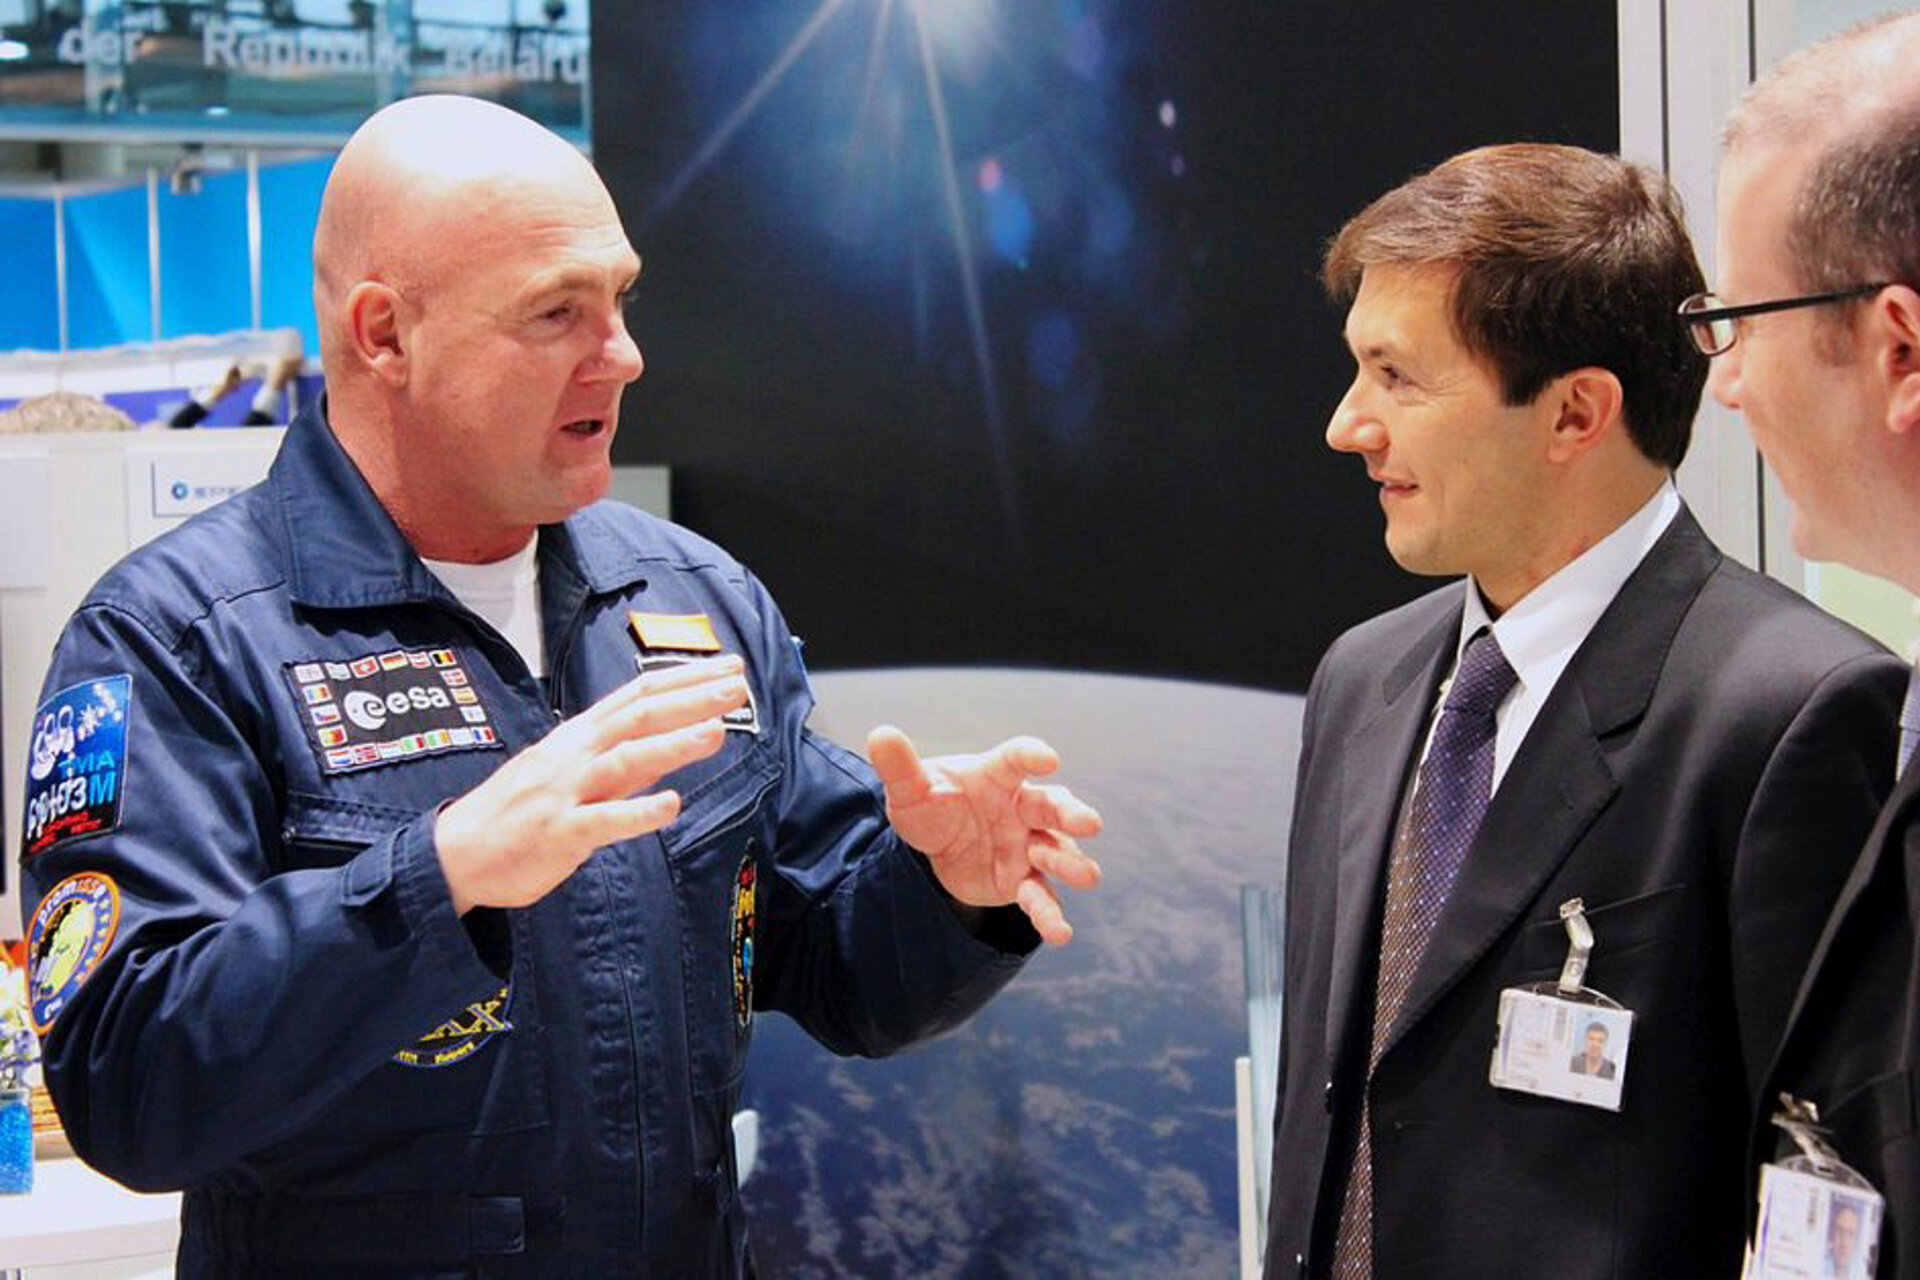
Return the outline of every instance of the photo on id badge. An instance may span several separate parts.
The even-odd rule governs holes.
[[[1883,1201],[1870,1189],[1847,1186],[1811,1172],[1768,1166],[1764,1172],[1756,1253],[1747,1272],[1747,1280],[1869,1280],[1874,1274]]]
[[[1616,1111],[1620,1109],[1633,1014],[1629,1010],[1579,1002],[1512,988],[1503,993],[1492,1078],[1494,1085]]]

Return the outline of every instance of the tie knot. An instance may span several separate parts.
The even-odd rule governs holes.
[[[1463,653],[1446,701],[1446,709],[1467,714],[1491,715],[1518,678],[1490,630],[1482,629],[1470,640]]]

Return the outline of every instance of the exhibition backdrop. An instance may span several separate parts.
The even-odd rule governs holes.
[[[1315,276],[1320,243],[1374,194],[1467,145],[1520,138],[1615,146],[1617,109],[1614,6],[1584,3],[1253,0],[1171,5],[1100,0],[745,0],[727,5],[636,5],[598,15],[593,33],[594,147],[648,267],[633,320],[649,364],[622,421],[622,460],[672,463],[677,512],[745,558],[776,590],[821,666],[956,662],[1121,670],[1298,690],[1337,631],[1416,589],[1382,554],[1379,513],[1359,462],[1327,452],[1320,433],[1351,369]]]
[[[1321,433],[1352,369],[1315,275],[1322,241],[1375,194],[1466,146],[1515,139],[1617,144],[1615,6],[1532,0],[1229,0],[1201,5],[1102,0],[743,0],[727,5],[598,6],[593,31],[593,148],[647,265],[632,318],[649,367],[622,414],[620,460],[671,464],[676,516],[739,554],[776,592],[820,677],[819,726],[855,746],[874,720],[894,718],[932,750],[982,746],[1018,728],[1054,739],[1072,783],[1106,812],[1104,888],[1068,902],[1079,929],[959,1033],[881,1063],[835,1061],[778,1018],[761,1022],[746,1097],[763,1115],[761,1162],[746,1190],[764,1270],[777,1275],[1074,1276],[1228,1275],[1236,1264],[1233,1055],[1246,1051],[1237,888],[1281,880],[1300,691],[1338,631],[1429,586],[1392,568],[1362,464],[1327,451]]]

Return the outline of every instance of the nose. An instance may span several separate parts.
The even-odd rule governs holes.
[[[636,341],[628,330],[624,317],[616,314],[603,346],[584,371],[588,381],[616,380],[623,385],[638,380],[644,369],[644,360]]]
[[[1367,454],[1377,453],[1386,447],[1387,435],[1384,425],[1365,403],[1364,389],[1360,380],[1356,379],[1332,414],[1325,432],[1325,438],[1329,447],[1337,451]]]

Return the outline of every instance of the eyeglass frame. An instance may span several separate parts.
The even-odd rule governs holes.
[[[1695,348],[1709,357],[1724,354],[1738,342],[1739,326],[1733,326],[1733,335],[1725,345],[1711,348],[1701,342],[1699,333],[1710,332],[1711,325],[1724,320],[1736,320],[1743,317],[1850,300],[1868,296],[1899,282],[1884,281],[1807,295],[1749,303],[1688,310],[1694,303],[1710,298],[1719,301],[1718,296],[1710,291],[1702,291],[1689,296],[1676,309],[1676,314],[1682,321]]]

